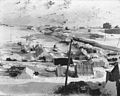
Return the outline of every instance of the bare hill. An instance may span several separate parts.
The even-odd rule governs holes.
[[[119,14],[120,10],[120,1],[118,0],[0,0],[0,22],[9,24],[14,25],[34,25],[36,26],[48,24],[60,25],[71,26],[71,27],[76,26],[76,27],[83,26],[103,26],[101,25],[105,22],[109,22],[113,24],[114,25],[119,25],[120,23],[120,18]]]

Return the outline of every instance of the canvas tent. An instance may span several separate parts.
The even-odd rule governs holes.
[[[118,81],[116,80],[120,79],[120,64],[116,64],[112,70],[110,71],[112,72],[106,71],[106,83],[109,79],[109,81]]]
[[[43,51],[42,47],[37,44],[34,48],[35,53],[34,54],[35,57],[38,57]]]

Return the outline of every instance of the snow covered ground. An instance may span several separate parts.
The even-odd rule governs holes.
[[[0,50],[4,49],[3,45],[4,47],[4,43],[5,44],[9,42],[11,42],[11,45],[14,41],[15,42],[21,41],[26,42],[24,38],[20,38],[26,36],[26,35],[28,36],[32,34],[39,34],[33,31],[24,30],[20,30],[20,28],[14,27],[12,27],[0,26],[0,44],[1,44],[0,48],[1,48]],[[50,83],[55,83],[60,84],[65,82],[65,78],[63,77],[40,77],[29,79],[13,79],[1,76],[0,77],[0,85],[9,84],[24,84],[32,82],[42,82],[47,83],[45,82]],[[96,82],[100,81],[101,82],[105,82],[106,78],[106,73],[104,69],[102,68],[94,68],[94,70],[99,71],[103,74],[103,77],[101,78],[93,78],[93,76],[81,76],[78,78],[73,78],[69,77],[68,79],[68,83],[74,81],[87,81]],[[40,43],[43,44],[44,47],[51,47],[57,42],[52,43],[43,39],[41,42],[41,39],[38,39],[35,41]],[[59,45],[59,47],[61,47],[62,49],[65,48]],[[51,41],[51,40],[49,37],[48,39]],[[101,40],[100,44],[102,42]],[[43,38],[45,37],[40,37]],[[104,41],[103,42],[105,45]],[[38,41],[40,40],[40,42]]]
[[[10,27],[0,26],[0,35],[1,33],[0,37],[1,36],[0,40],[0,44],[4,44],[11,41],[12,42],[24,41],[24,42],[26,41],[22,38],[20,38],[27,35],[36,34],[34,31],[29,31],[21,30],[15,27]],[[37,77],[37,81],[35,78],[35,81],[41,82],[45,81],[43,82],[52,82],[54,81],[56,83],[64,83],[65,79],[64,81],[64,78],[53,78],[55,77],[51,78],[45,78],[39,77],[38,79]],[[88,77],[83,76],[83,77],[78,78],[74,79],[75,78],[69,78],[69,81],[67,82],[83,80],[87,81],[87,80],[95,82],[98,81],[98,80],[88,76]],[[42,42],[40,38],[40,40],[38,39],[37,38],[37,42],[41,43],[44,47],[52,47],[54,43],[55,44],[54,40],[53,42],[48,42],[48,41],[46,42],[43,38]],[[101,81],[105,81],[105,71],[102,70],[104,69],[100,69],[102,73],[103,71],[104,73],[102,74],[104,74],[103,78],[99,78],[98,77],[99,81],[103,82]],[[3,83],[4,85],[4,82],[9,83],[11,82],[10,81],[10,80],[6,82],[7,81],[2,80],[0,83]],[[15,82],[12,82],[11,83],[14,83],[17,81],[18,81],[19,84],[21,81],[23,82],[23,80],[16,80],[15,81]],[[62,47],[60,48],[64,49],[64,46],[63,48],[60,44],[59,47]],[[25,80],[24,82],[27,81],[28,81],[30,80]],[[97,70],[99,69],[94,69]],[[3,47],[2,49],[4,49]],[[33,80],[34,82],[34,79]]]
[[[115,47],[120,48],[120,34],[109,34],[101,32],[96,33],[98,32],[96,32],[92,32],[100,35],[103,35],[104,37],[105,38],[100,38],[93,40],[92,38],[92,40],[97,42],[101,44],[107,45]]]
[[[30,31],[26,30],[28,31],[22,30],[20,30],[20,29],[16,27],[12,27],[0,26],[0,44],[4,44],[8,42],[15,42],[24,41],[25,43],[25,39],[23,39],[20,37],[28,36],[32,34],[36,34],[35,33],[34,31]]]

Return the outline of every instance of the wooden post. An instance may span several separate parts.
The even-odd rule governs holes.
[[[65,90],[66,92],[68,78],[68,72],[70,63],[71,55],[71,48],[73,39],[72,41],[71,39],[70,44],[68,57],[68,61],[66,73],[65,76],[66,74],[65,85]]]

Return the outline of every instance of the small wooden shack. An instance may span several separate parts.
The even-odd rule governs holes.
[[[54,65],[61,65],[61,66],[69,64],[68,63],[68,58],[55,58],[53,59]],[[70,64],[73,64],[73,61],[71,57],[70,62]]]

